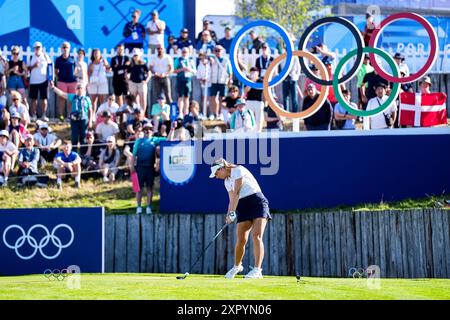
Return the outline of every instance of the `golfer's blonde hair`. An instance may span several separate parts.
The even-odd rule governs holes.
[[[237,165],[227,162],[225,159],[221,158],[219,159],[217,159],[214,163],[214,165],[220,165],[226,169],[230,169],[238,167],[237,166]]]

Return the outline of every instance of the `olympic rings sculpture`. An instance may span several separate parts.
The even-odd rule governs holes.
[[[327,17],[319,19],[306,28],[300,39],[297,51],[293,51],[293,43],[285,29],[274,21],[260,20],[249,23],[239,30],[232,42],[230,52],[230,60],[233,72],[239,80],[245,85],[255,89],[262,89],[265,98],[270,106],[278,115],[290,118],[304,119],[311,116],[320,109],[327,97],[328,87],[332,85],[336,96],[339,103],[351,114],[364,117],[379,114],[388,108],[391,103],[397,99],[400,92],[399,84],[412,82],[416,81],[426,74],[433,67],[438,55],[438,37],[431,24],[423,17],[414,13],[403,12],[391,15],[384,19],[380,24],[379,28],[375,29],[370,39],[369,47],[365,47],[361,33],[351,21],[341,17]],[[375,47],[383,29],[392,23],[401,19],[409,19],[419,23],[426,31],[430,39],[430,54],[424,66],[416,73],[404,78],[399,78],[399,70],[391,56],[383,50]],[[264,76],[263,83],[251,82],[240,69],[238,63],[238,55],[239,45],[246,32],[252,28],[261,26],[272,28],[280,34],[286,45],[286,52],[276,58],[269,66]],[[358,73],[364,58],[364,53],[369,53],[371,64],[379,75],[385,79],[394,83],[389,99],[382,105],[374,110],[368,111],[357,110],[351,107],[342,96],[340,85],[352,79]],[[319,27],[329,23],[337,23],[346,27],[353,35],[356,41],[357,48],[346,54],[339,62],[332,79],[328,79],[327,71],[324,74],[324,66],[317,58],[305,50],[306,45],[312,33]],[[309,79],[322,86],[319,97],[314,105],[307,110],[294,113],[284,110],[274,101],[271,88],[282,82],[289,74],[293,64],[293,57],[299,57],[301,69]],[[356,54],[356,61],[348,73],[340,78],[341,71],[347,62]],[[304,60],[305,58],[313,61],[320,72],[320,79],[310,71]],[[392,69],[393,75],[388,74],[376,60],[375,55],[382,57]],[[285,58],[287,62],[276,77],[272,79],[275,68]]]
[[[50,269],[46,269],[44,272],[44,277],[51,281],[54,280],[62,281],[67,278],[68,274],[68,270],[66,269],[61,269],[63,270],[56,269],[52,270]]]
[[[7,227],[3,233],[3,242],[9,249],[13,249],[18,257],[23,260],[29,260],[36,256],[37,252],[39,251],[43,258],[50,260],[57,258],[61,253],[62,249],[69,247],[72,243],[74,239],[74,233],[72,228],[66,224],[60,224],[54,227],[51,233],[49,231],[47,227],[41,224],[33,225],[27,232],[20,226],[15,224]],[[66,228],[70,233],[70,240],[65,244],[63,244],[60,238],[54,235],[59,228]],[[18,229],[21,234],[16,240],[13,245],[7,241],[7,233],[12,229]],[[30,255],[26,256],[22,255],[18,250],[25,244],[25,240],[34,250]],[[54,246],[59,250],[53,255],[48,255],[42,250],[49,244],[50,240]],[[39,228],[45,231],[45,235],[38,241],[31,235],[32,231]]]

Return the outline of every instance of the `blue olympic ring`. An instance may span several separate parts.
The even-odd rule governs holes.
[[[293,50],[294,46],[291,39],[290,39],[287,31],[283,27],[278,24],[271,21],[263,20],[257,20],[246,25],[241,29],[238,32],[234,38],[230,50],[230,60],[233,72],[239,80],[245,85],[255,89],[263,89],[263,83],[256,83],[248,79],[237,66],[238,66],[238,59],[237,55],[240,43],[246,31],[252,28],[257,27],[268,27],[273,29],[279,33],[283,39],[286,44],[286,52],[287,54],[286,61],[291,61],[293,54]],[[271,86],[275,86],[283,81],[284,79],[289,73],[293,63],[286,63],[281,72],[268,84]]]

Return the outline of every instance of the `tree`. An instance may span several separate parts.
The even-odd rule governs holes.
[[[322,4],[322,0],[235,0],[236,4],[236,13],[239,17],[248,18],[253,20],[262,19],[270,20],[278,23],[298,38],[301,31],[315,18],[312,13],[317,12],[325,7]]]

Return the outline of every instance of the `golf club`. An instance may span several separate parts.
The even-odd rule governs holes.
[[[226,222],[223,226],[213,238],[198,257],[194,263],[190,266],[189,270],[191,271],[193,268],[204,254],[206,251],[215,240],[223,231],[228,225]],[[186,278],[189,274],[189,272],[186,272],[183,276],[179,276],[175,277],[179,280],[182,280]]]

